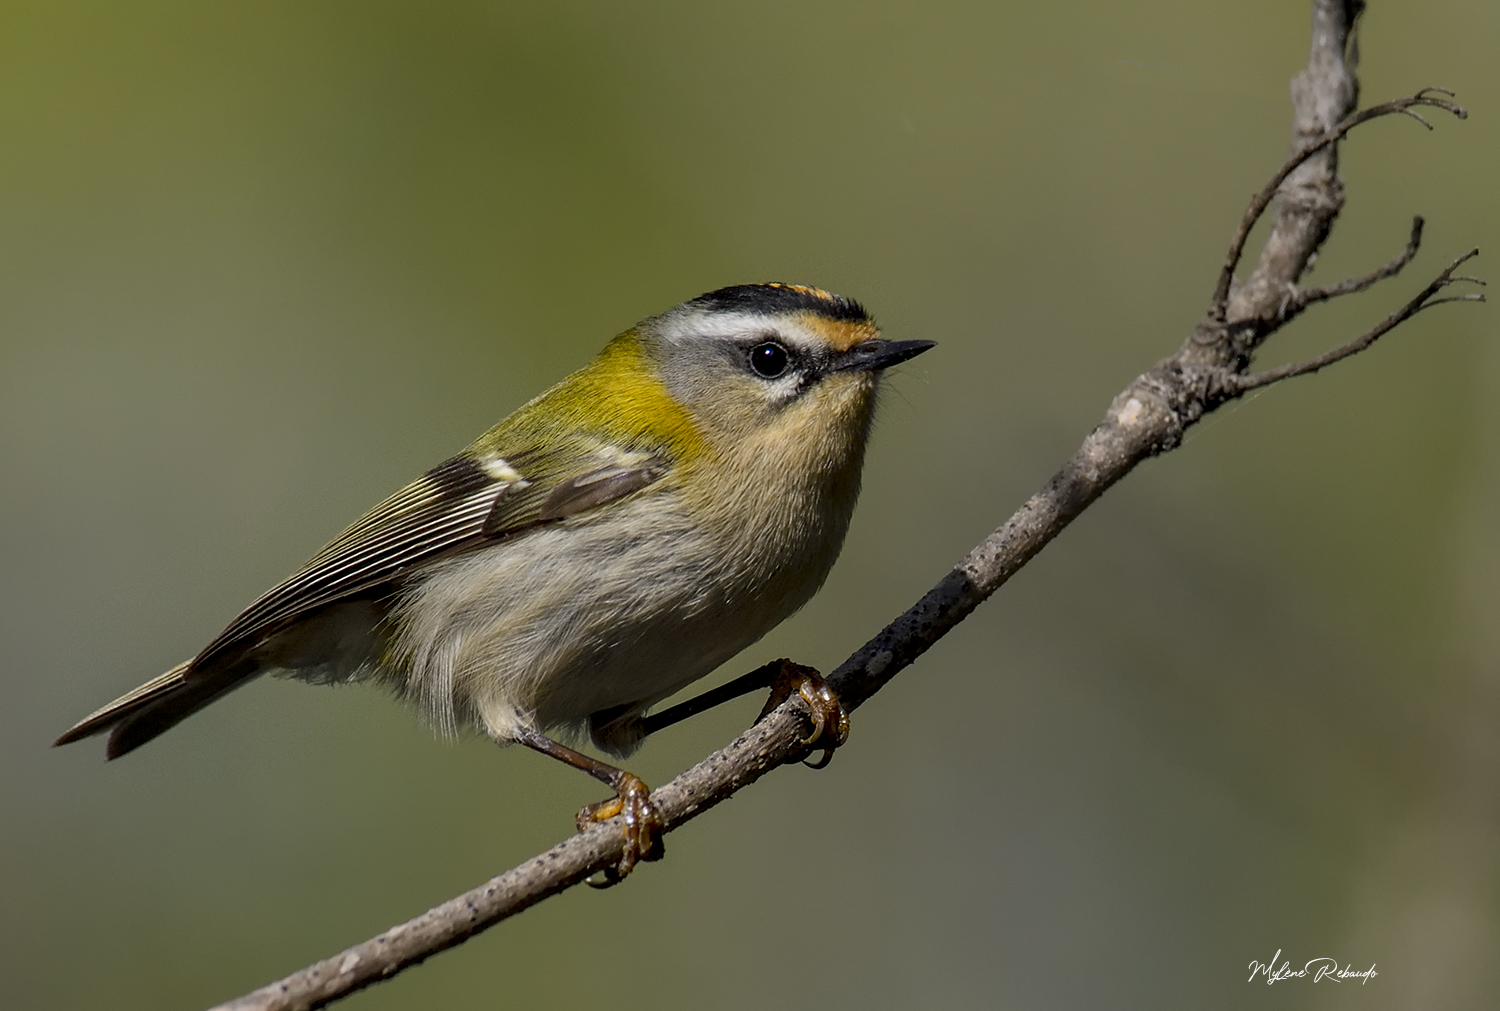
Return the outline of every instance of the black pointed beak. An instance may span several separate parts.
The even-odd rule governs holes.
[[[935,346],[935,342],[923,340],[892,341],[881,339],[871,339],[855,345],[841,355],[836,370],[876,371],[885,369],[910,359]]]

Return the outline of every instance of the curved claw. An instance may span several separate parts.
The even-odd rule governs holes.
[[[803,761],[809,768],[822,769],[831,762],[834,750],[846,742],[851,727],[848,712],[816,669],[783,658],[772,682],[771,693],[759,719],[763,718],[790,697],[795,689],[807,704],[813,728],[813,733],[802,742],[810,754],[820,743],[824,754],[815,762]]]
[[[827,767],[831,762],[835,749],[830,747],[824,749],[821,757],[814,761],[803,759],[802,764],[808,768],[815,770],[820,770]]]
[[[617,796],[608,800],[588,805],[581,809],[576,820],[579,831],[584,831],[594,824],[621,816],[623,829],[623,849],[620,862],[603,870],[603,881],[588,880],[591,887],[608,888],[622,881],[640,861],[660,860],[664,852],[661,823],[645,783],[633,774],[623,773],[616,788]]]

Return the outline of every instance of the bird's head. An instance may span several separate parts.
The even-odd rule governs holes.
[[[641,323],[635,330],[666,389],[712,440],[723,447],[742,442],[767,444],[856,439],[862,446],[881,372],[934,346],[929,340],[884,340],[872,319],[856,301],[818,289],[799,285],[769,283],[725,287],[700,296]]]

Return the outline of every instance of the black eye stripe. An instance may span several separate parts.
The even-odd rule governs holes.
[[[786,373],[791,363],[791,355],[784,346],[774,341],[764,341],[753,346],[748,353],[748,358],[751,369],[759,376],[766,379],[778,378]]]

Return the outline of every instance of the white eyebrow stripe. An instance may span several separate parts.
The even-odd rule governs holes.
[[[697,340],[712,339],[727,341],[753,341],[760,338],[777,339],[803,352],[818,353],[829,349],[826,340],[800,323],[793,316],[743,311],[709,313],[698,310],[667,321],[661,335],[672,342],[682,344]]]

